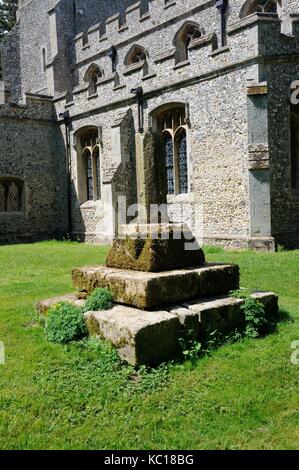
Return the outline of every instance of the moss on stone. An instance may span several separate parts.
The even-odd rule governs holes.
[[[170,238],[167,240],[162,240],[161,238],[153,239],[149,237],[145,239],[134,239],[129,237],[119,240],[115,240],[111,249],[106,259],[106,266],[111,267],[135,270],[147,272],[158,272],[181,268],[194,267],[202,265],[205,261],[204,252],[200,249],[192,251],[185,250],[185,240]]]

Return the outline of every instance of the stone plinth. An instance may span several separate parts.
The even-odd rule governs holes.
[[[153,309],[167,304],[180,302],[189,299],[227,294],[228,292],[239,288],[239,268],[235,265],[224,265],[206,264],[201,267],[168,271],[157,273],[108,268],[103,266],[95,267],[87,267],[74,269],[72,273],[73,285],[79,290],[85,290],[90,294],[96,287],[104,287],[109,289],[112,293],[116,302],[136,307],[142,309]]]
[[[148,272],[159,272],[182,268],[198,266],[202,265],[205,261],[205,257],[191,233],[183,225],[173,224],[134,224],[120,227],[120,237],[114,241],[113,245],[106,258],[106,265],[109,267]]]
[[[91,312],[85,313],[90,334],[98,336],[110,342],[116,347],[121,358],[132,365],[139,365],[143,364],[152,365],[171,358],[176,354],[179,345],[180,323],[176,315],[164,311],[148,312],[124,306],[117,305],[110,311]]]
[[[194,340],[202,342],[209,338],[209,333],[216,330],[220,333],[225,334],[233,333],[236,329],[240,331],[244,330],[245,324],[244,312],[240,308],[244,300],[227,297],[198,300],[166,307],[162,310],[156,311],[146,311],[120,305],[115,305],[111,311],[89,312],[85,314],[90,334],[110,341],[117,349],[121,358],[135,366],[143,364],[152,365],[174,357],[179,349],[179,339],[184,331],[192,335]],[[257,298],[265,305],[266,314],[270,316],[277,314],[278,310],[277,296],[270,292],[260,292],[252,295]]]

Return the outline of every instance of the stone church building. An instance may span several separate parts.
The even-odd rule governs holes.
[[[292,247],[299,246],[299,104],[293,98],[299,85],[299,0],[120,0],[19,0],[17,25],[1,45],[0,102],[0,243],[27,241],[70,235],[76,239],[102,243],[109,242],[118,232],[120,202],[126,198],[127,207],[138,202],[142,191],[140,176],[140,155],[144,152],[143,135],[150,130],[161,133],[166,170],[169,208],[173,222],[184,220],[199,238],[198,225],[204,243],[232,247],[274,250],[277,244]],[[129,222],[135,214],[127,212],[125,221]]]

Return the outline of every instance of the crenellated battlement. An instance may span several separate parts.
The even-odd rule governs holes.
[[[175,46],[172,41],[176,31],[181,27],[182,21],[172,21],[169,26],[169,31],[164,28],[164,41],[158,43],[160,31],[152,32],[149,42],[147,33],[136,41],[136,36],[117,45],[118,58],[117,71],[111,73],[111,60],[107,55],[107,48],[91,56],[90,51],[86,50],[86,58],[82,58],[74,67],[74,72],[77,77],[77,84],[72,91],[71,97],[65,93],[55,96],[55,101],[61,112],[65,108],[72,108],[72,113],[108,106],[124,100],[132,99],[131,89],[142,86],[146,96],[155,95],[171,88],[175,90],[181,86],[217,77],[222,74],[226,74],[239,67],[243,68],[246,63],[249,71],[246,78],[256,83],[266,80],[264,64],[286,55],[295,56],[299,51],[299,15],[292,15],[292,34],[287,35],[281,32],[281,21],[276,14],[268,15],[258,13],[242,19],[230,25],[227,31],[227,45],[219,48],[217,25],[217,11],[206,29],[206,23],[201,21],[204,13],[208,14],[210,10],[202,11],[192,16],[193,20],[202,26],[202,35],[198,38],[191,41],[188,47],[188,60],[177,63],[175,59],[176,51]],[[145,60],[130,65],[126,65],[126,58],[135,42],[145,47],[146,54]],[[100,67],[101,75],[98,79],[93,93],[89,93],[89,84],[85,81],[86,71],[92,65]]]
[[[189,17],[202,10],[213,7],[215,9],[215,0],[203,0],[199,1],[193,0],[152,0],[148,2],[146,12],[140,1],[133,4],[126,9],[123,18],[119,12],[107,18],[105,22],[94,24],[86,30],[79,33],[75,36],[74,41],[76,45],[76,50],[77,56],[80,55],[80,50],[88,50],[96,42],[101,43],[103,49],[109,44],[117,44],[126,41],[141,34],[149,33],[152,29],[161,28],[175,20],[179,20],[180,18]]]

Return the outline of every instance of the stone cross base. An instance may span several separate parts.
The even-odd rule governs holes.
[[[201,266],[205,261],[204,253],[189,230],[184,225],[178,224],[135,224],[120,227],[119,238],[115,240],[111,249],[106,259],[106,266],[113,268],[119,268],[129,270],[152,272],[158,272],[182,268]]]

